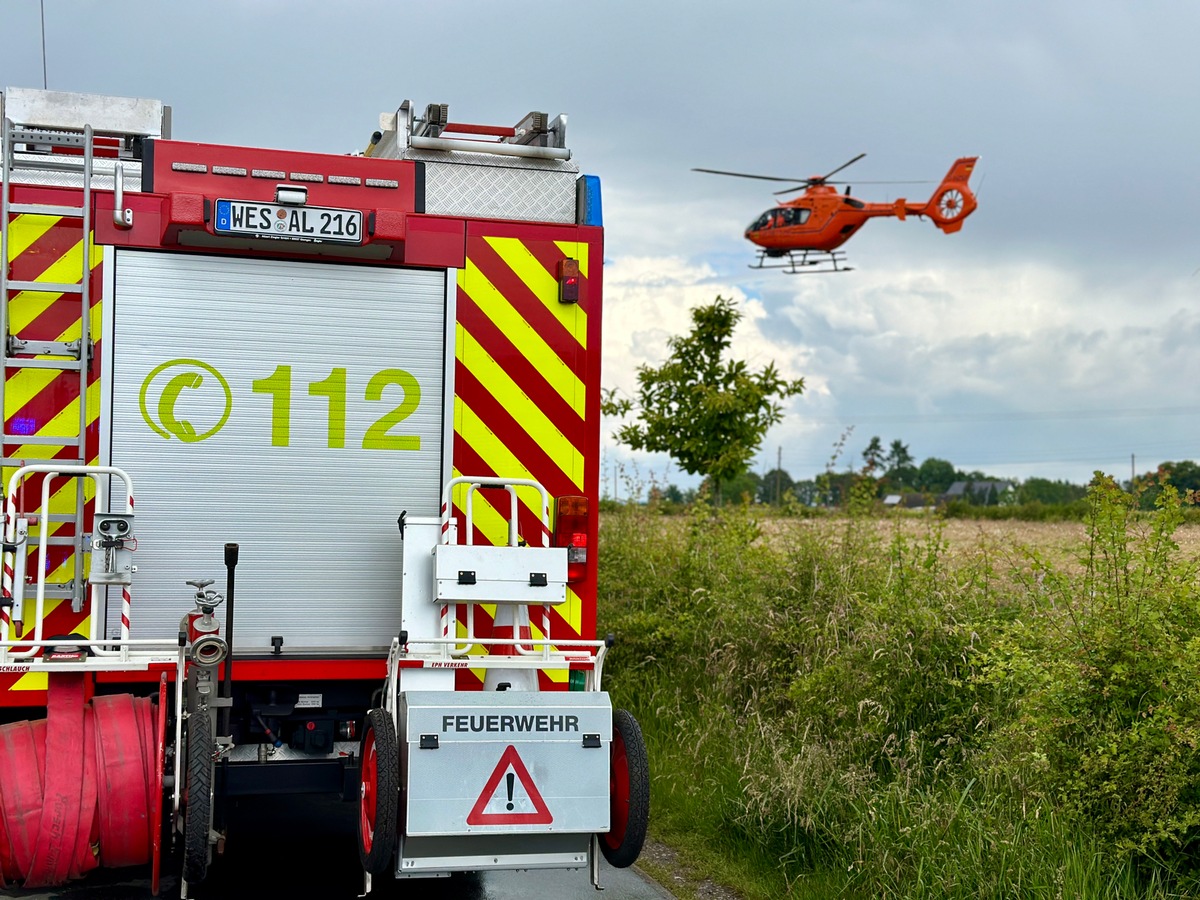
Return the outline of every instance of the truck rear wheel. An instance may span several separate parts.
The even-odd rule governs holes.
[[[610,772],[610,831],[599,836],[600,848],[606,860],[615,868],[624,868],[633,864],[640,854],[647,832],[650,799],[648,754],[640,727],[632,715],[624,709],[614,709]]]
[[[383,709],[373,709],[368,712],[361,745],[360,792],[360,810],[358,826],[360,859],[364,870],[373,875],[387,874],[393,857],[397,836],[399,763],[397,738],[391,716]]]
[[[209,863],[210,846],[209,835],[211,826],[214,761],[214,741],[210,710],[200,709],[190,715],[187,720],[186,777],[187,794],[184,815],[184,879],[190,884],[200,883],[206,876]]]

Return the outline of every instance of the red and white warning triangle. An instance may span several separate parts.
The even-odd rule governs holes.
[[[465,821],[470,825],[542,825],[552,823],[553,817],[515,747],[510,745],[505,750]]]

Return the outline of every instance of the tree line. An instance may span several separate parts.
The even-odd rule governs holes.
[[[874,482],[873,492],[880,501],[890,497],[911,498],[911,505],[928,505],[946,501],[948,492],[953,485],[960,484],[966,489],[954,500],[968,505],[989,506],[1007,504],[1039,503],[1045,505],[1064,505],[1080,501],[1086,496],[1088,486],[1035,477],[1020,482],[987,474],[978,470],[961,470],[945,459],[929,457],[918,465],[912,462],[871,472],[865,469],[823,472],[814,478],[796,479],[785,469],[779,467],[760,473],[747,470],[721,483],[721,494],[726,502],[747,502],[779,507],[795,503],[812,507],[844,505],[855,485],[866,480]],[[651,488],[651,498],[676,503],[694,502],[701,495],[716,498],[712,484],[704,481],[699,488],[682,488],[673,484]],[[1010,484],[1012,489],[1006,493],[995,489],[996,484]]]

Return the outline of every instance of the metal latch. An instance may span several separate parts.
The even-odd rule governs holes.
[[[529,576],[529,585],[531,586],[544,587],[548,585],[547,574],[543,572],[531,572]]]
[[[474,571],[470,570],[459,570],[457,583],[464,585],[472,585],[476,584],[476,575]]]
[[[439,736],[435,734],[421,734],[419,741],[419,749],[439,749]]]
[[[600,736],[599,734],[583,734],[582,745],[585,748],[599,748],[602,746]]]

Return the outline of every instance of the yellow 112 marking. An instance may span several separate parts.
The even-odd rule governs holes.
[[[393,434],[393,429],[417,410],[421,397],[420,385],[412,374],[402,369],[386,369],[373,374],[365,387],[364,399],[372,403],[382,401],[385,388],[394,385],[400,386],[404,395],[402,401],[377,418],[366,430],[361,443],[362,449],[401,450],[420,450],[420,436],[412,434]],[[252,382],[252,392],[272,397],[271,430],[272,446],[285,447],[290,445],[293,385],[291,365],[280,364],[270,376]],[[332,370],[328,377],[308,383],[307,390],[309,396],[326,398],[328,403],[327,430],[327,446],[333,450],[346,447],[347,369],[341,366]]]

